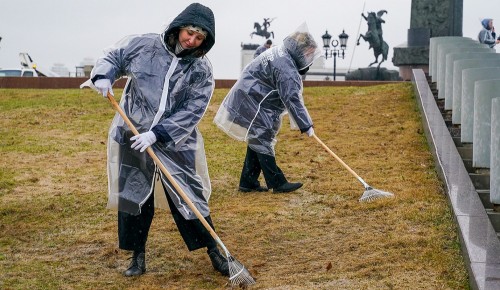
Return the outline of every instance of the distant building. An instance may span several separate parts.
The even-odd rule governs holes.
[[[90,57],[86,57],[80,62],[80,66],[90,65],[94,66],[96,61],[94,61],[96,60]]]
[[[242,42],[241,47],[241,70],[239,71],[243,71],[243,70],[246,66],[249,63],[254,59],[254,55],[255,51],[259,46],[259,44],[243,44]]]
[[[58,75],[62,77],[69,77],[70,75],[69,69],[63,64],[61,63],[54,63],[51,69],[51,71]]]
[[[76,66],[75,74],[78,78],[80,76],[90,77],[91,70],[92,70],[95,64],[95,60],[93,58],[87,57],[81,61],[79,66]]]
[[[309,70],[306,74],[306,80],[333,80],[333,60],[330,57],[327,61],[322,55],[313,63]],[[339,67],[339,59],[337,59],[336,74],[336,80],[339,81],[345,80],[345,76],[349,69],[344,67]],[[327,67],[325,66],[328,61],[331,66]],[[350,70],[356,70],[356,68]]]

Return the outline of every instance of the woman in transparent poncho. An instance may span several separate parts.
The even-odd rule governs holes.
[[[302,24],[296,31],[284,39],[284,43],[266,50],[245,67],[240,77],[223,101],[215,117],[214,121],[218,127],[237,140],[247,142],[248,146],[239,184],[239,190],[244,192],[257,191],[267,191],[269,187],[275,192],[291,192],[301,187],[303,183],[292,183],[288,181],[282,171],[276,164],[274,147],[277,141],[276,137],[280,129],[283,115],[289,113],[292,127],[300,129],[302,133],[307,132],[309,137],[314,133],[312,120],[304,104],[302,93],[303,87],[301,75],[305,74],[315,59],[320,56],[321,52],[309,31],[306,24]],[[267,187],[261,186],[258,178],[262,171]]]
[[[489,18],[486,18],[481,21],[481,25],[483,26],[483,29],[479,32],[478,37],[478,41],[481,43],[488,44],[492,49],[496,44],[500,43],[500,39],[496,39],[496,35],[495,30],[493,24],[493,19]]]
[[[217,244],[144,150],[150,146],[166,168],[213,228],[208,203],[211,189],[202,137],[197,127],[207,108],[214,89],[214,81],[211,64],[205,55],[215,43],[215,19],[211,9],[194,2],[178,15],[168,26],[162,34],[146,34],[127,37],[108,50],[104,56],[98,60],[91,74],[91,80],[104,97],[108,91],[112,93],[111,84],[121,76],[127,76],[128,80],[119,104],[141,135],[134,136],[119,114],[115,115],[109,131],[108,146],[108,173],[109,195],[108,207],[118,209],[118,226],[119,248],[133,251],[132,260],[124,276],[139,276],[146,271],[145,246],[155,207],[169,207],[180,233],[190,251],[206,247],[214,268],[224,275],[229,275],[227,261],[218,251]]]

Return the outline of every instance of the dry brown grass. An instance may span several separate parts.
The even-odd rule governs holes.
[[[253,274],[258,282],[253,289],[468,289],[467,274],[460,253],[457,231],[425,141],[410,83],[403,83],[371,87],[305,88],[305,102],[314,121],[316,134],[369,184],[379,189],[395,193],[395,198],[366,203],[357,202],[364,187],[312,139],[290,130],[286,121],[276,148],[278,163],[290,180],[304,182],[304,187],[294,194],[257,193],[243,194],[236,190],[246,145],[232,140],[215,127],[211,120],[227,90],[217,90],[200,127],[204,135],[213,191],[211,202],[212,217],[220,237],[229,249]],[[158,211],[153,223],[147,250],[148,273],[138,278],[124,278],[121,273],[127,265],[128,254],[117,249],[116,213],[105,209],[106,193],[105,145],[107,130],[114,112],[104,100],[89,90],[12,90],[0,89],[0,257],[0,289],[229,289],[228,279],[213,271],[204,250],[188,253],[168,212]]]

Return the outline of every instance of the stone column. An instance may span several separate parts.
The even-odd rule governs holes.
[[[407,37],[407,42],[395,47],[392,60],[394,65],[399,67],[400,75],[403,80],[410,80],[412,68],[422,68],[426,74],[429,70],[429,39],[433,37],[446,36],[462,36],[463,8],[463,0],[412,0],[410,26]]]
[[[492,100],[491,119],[491,146],[490,169],[490,202],[497,205],[500,204],[500,98],[496,98]]]
[[[454,62],[453,84],[452,109],[452,124],[457,125],[461,124],[462,108],[463,80],[463,74],[466,69],[474,68],[489,67],[495,67],[498,60],[499,59],[495,60],[496,53],[490,52],[492,53],[481,53],[467,59],[461,59]]]
[[[445,103],[444,110],[452,110],[453,98],[454,71],[455,65],[455,61],[463,59],[468,59],[479,58],[488,59],[486,58],[495,59],[490,56],[497,56],[496,59],[500,59],[500,54],[497,54],[491,49],[484,50],[483,48],[477,48],[473,49],[468,49],[467,52],[452,53],[446,55],[446,61],[445,84]],[[490,54],[481,56],[483,52],[490,52]]]
[[[432,77],[432,82],[436,82],[437,80],[437,51],[439,43],[448,42],[450,43],[454,41],[460,42],[463,42],[464,39],[467,39],[472,40],[472,39],[459,36],[443,36],[439,37],[434,37],[430,39],[429,46],[430,46],[429,53],[429,68],[428,75]]]
[[[495,79],[493,80],[484,80],[475,82],[474,99],[474,113],[473,136],[473,152],[472,165],[476,168],[490,168],[491,136],[491,121],[492,99],[500,96],[500,79]]]
[[[461,143],[472,143],[473,141],[474,106],[474,95],[475,85],[476,81],[483,80],[496,79],[500,79],[500,67],[492,67],[488,68],[473,68],[467,69],[463,71],[462,97],[461,114]]]
[[[470,41],[470,42],[451,44],[442,44],[438,46],[438,51],[437,55],[438,59],[437,66],[438,70],[437,71],[437,81],[438,95],[438,99],[445,99],[445,89],[446,67],[446,58],[447,54],[452,53],[456,53],[461,51],[465,51],[468,49],[479,48],[483,48],[487,50],[490,48],[486,47],[487,46],[476,41]]]

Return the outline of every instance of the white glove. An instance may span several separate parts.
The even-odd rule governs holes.
[[[314,131],[313,127],[310,127],[306,132],[309,137],[312,137],[314,135]]]
[[[130,140],[135,141],[131,146],[131,148],[136,150],[140,150],[140,152],[144,152],[148,147],[152,145],[157,141],[157,137],[156,136],[152,131],[148,131],[148,132],[133,136]]]
[[[103,96],[103,97],[107,97],[107,96],[108,90],[112,96],[113,95],[112,86],[110,80],[108,79],[100,79],[96,81],[95,81],[94,85],[97,89]]]

